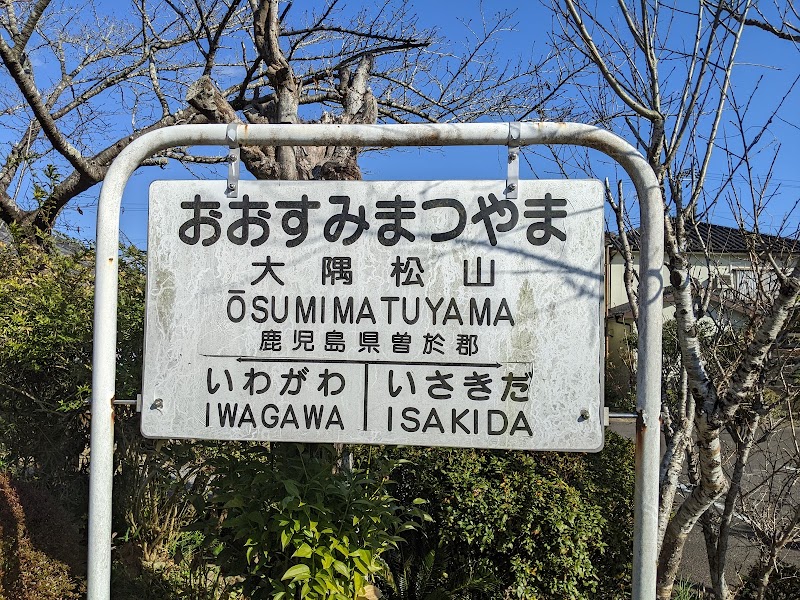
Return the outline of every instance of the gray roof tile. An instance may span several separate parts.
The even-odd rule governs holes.
[[[777,254],[790,253],[800,250],[800,241],[792,238],[761,234],[759,244],[756,233],[706,222],[700,222],[694,227],[687,223],[686,229],[687,245],[687,252],[702,252],[704,247],[712,254],[726,253],[731,254],[747,254],[752,243],[758,251],[769,249]],[[640,229],[635,229],[628,234],[632,249],[637,252],[640,248]],[[609,234],[609,243],[614,244],[617,235]]]

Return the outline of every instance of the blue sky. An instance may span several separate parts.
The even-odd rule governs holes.
[[[365,179],[504,179],[506,171],[506,149],[491,147],[457,147],[438,149],[399,149],[365,154],[360,161]],[[755,112],[766,112],[782,98],[791,83],[800,73],[800,52],[788,43],[778,43],[767,34],[752,30],[744,38],[738,59],[738,81],[735,92],[742,101],[753,94]],[[762,169],[771,158],[777,143],[781,145],[773,183],[781,187],[763,221],[768,228],[776,225],[800,195],[800,177],[796,165],[800,150],[800,117],[795,110],[783,110],[782,120],[775,120],[763,142],[764,151],[757,160]],[[547,52],[547,40],[553,21],[550,11],[535,2],[487,2],[482,3],[483,13],[489,18],[496,11],[516,4],[516,30],[503,33],[499,38],[498,59]],[[453,42],[446,50],[456,53],[462,40],[470,36],[469,27],[480,28],[481,3],[475,0],[427,2],[414,0],[408,3],[417,9],[420,27],[435,27]],[[150,182],[156,179],[192,179],[194,174],[176,164],[165,169],[152,168],[140,169],[129,183],[124,196],[121,229],[125,239],[141,247],[146,246],[147,190]],[[72,209],[66,211],[62,220],[72,228],[79,227],[79,237],[90,240],[94,237],[95,205],[100,186],[92,189],[80,203],[83,215]],[[560,177],[552,162],[528,152],[522,164],[521,177]],[[597,155],[598,175],[615,179],[621,176],[603,156]],[[736,222],[722,203],[711,216],[714,222],[731,226]],[[709,174],[709,185],[719,181],[724,170],[720,152]],[[800,107],[800,90],[796,88],[785,107]],[[679,41],[688,42],[689,32],[678,28],[669,33]],[[225,166],[217,166],[214,171],[220,179],[226,176]],[[760,76],[760,85],[753,89]],[[796,226],[797,216],[791,219]]]

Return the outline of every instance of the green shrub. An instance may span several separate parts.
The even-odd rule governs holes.
[[[254,599],[353,600],[385,566],[380,556],[402,540],[397,535],[413,528],[424,517],[413,498],[404,508],[389,492],[391,466],[376,460],[370,468],[345,471],[336,468],[336,456],[328,446],[309,447],[282,444],[269,449],[263,446],[247,446],[237,453],[230,452],[212,459],[216,476],[211,483],[208,497],[199,495],[195,498],[197,514],[210,516],[197,526],[204,532],[207,548],[226,576],[242,576],[241,588],[246,596]]]
[[[49,252],[38,246],[0,246],[0,462],[15,473],[42,479],[53,489],[62,488],[61,496],[82,507],[86,505],[85,458],[89,432],[88,405],[91,381],[94,262],[93,251],[73,243],[69,253]],[[144,284],[143,259],[141,253],[131,250],[124,253],[120,271],[120,297],[117,381],[117,392],[120,397],[134,397],[140,386]]]
[[[434,524],[425,529],[429,538],[441,540],[451,558],[450,569],[442,575],[438,585],[446,590],[453,573],[474,572],[479,578],[497,580],[510,598],[594,598],[600,576],[594,562],[607,548],[602,536],[605,521],[601,507],[587,499],[569,480],[580,459],[556,454],[538,455],[524,452],[429,448],[396,448],[389,453],[410,461],[396,476],[398,483],[397,496],[404,500],[417,497],[425,498]],[[482,597],[467,591],[461,597]]]
[[[592,562],[600,578],[595,600],[614,600],[630,598],[631,593],[633,541],[634,486],[635,482],[634,461],[634,443],[607,430],[605,445],[602,452],[573,457],[578,469],[572,473],[571,483],[579,489],[586,500],[601,508],[604,519],[602,538],[605,545],[602,553],[594,553]]]
[[[92,286],[90,269],[86,263],[92,258],[84,249],[72,256],[50,255],[37,248],[27,248],[20,255],[7,246],[0,248],[0,437],[3,462],[18,472],[44,472],[53,480],[68,478],[79,470],[79,459],[88,441],[88,417],[86,404],[89,394],[91,356]]]

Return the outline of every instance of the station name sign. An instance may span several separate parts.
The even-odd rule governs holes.
[[[504,197],[505,181],[240,182],[238,198],[225,197],[225,182],[181,181],[155,182],[150,188],[148,266],[142,432],[147,437],[387,444],[590,451],[603,447],[602,399],[603,189],[598,181],[520,181],[517,200]]]

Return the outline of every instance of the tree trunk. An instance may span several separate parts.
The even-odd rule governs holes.
[[[747,430],[744,437],[737,444],[737,458],[731,478],[731,485],[726,495],[725,504],[720,524],[714,557],[709,556],[709,562],[717,566],[718,574],[713,586],[717,600],[729,600],[732,596],[725,579],[724,567],[727,561],[727,553],[729,545],[730,529],[736,502],[741,489],[742,478],[747,464],[757,428],[760,420],[760,415],[754,412],[749,415],[747,423]]]
[[[660,487],[657,548],[660,552],[669,519],[672,513],[675,495],[684,463],[684,457],[692,441],[694,405],[694,399],[688,392],[686,374],[685,370],[681,368],[681,404],[682,408],[679,418],[678,429],[673,438],[667,445],[662,462],[660,477]]]
[[[728,483],[722,471],[720,462],[721,448],[718,429],[710,428],[701,414],[696,420],[696,425],[700,457],[700,482],[682,504],[666,528],[658,565],[658,589],[657,596],[659,600],[670,600],[685,544],[689,534],[705,511],[722,495],[727,488]]]

